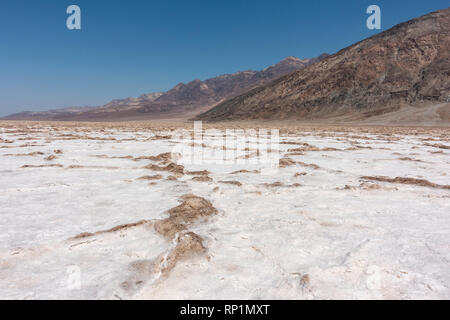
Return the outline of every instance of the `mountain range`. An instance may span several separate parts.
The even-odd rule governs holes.
[[[342,50],[313,65],[282,77],[269,84],[261,86],[219,104],[210,110],[198,116],[197,119],[211,121],[263,119],[273,120],[294,119],[322,119],[338,117],[357,120],[397,111],[403,106],[438,105],[442,109],[436,110],[450,121],[450,39],[450,7],[397,25],[390,29]]]
[[[301,59],[291,56],[260,71],[250,70],[222,75],[205,80],[194,80],[186,84],[182,82],[166,92],[159,92],[141,95],[137,98],[116,99],[100,107],[73,107],[40,112],[23,112],[11,115],[4,119],[37,120],[76,120],[80,121],[89,120],[128,120],[174,118],[192,116],[209,109],[218,103],[234,97],[256,87],[266,84],[275,79],[303,68],[322,60],[329,54],[323,54],[315,58],[309,59]]]

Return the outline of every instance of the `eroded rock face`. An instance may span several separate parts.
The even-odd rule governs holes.
[[[450,7],[398,25],[384,32],[346,48],[320,62],[286,76],[264,87],[260,87],[222,103],[211,110],[200,115],[198,119],[213,121],[226,120],[310,118],[326,117],[351,113],[361,118],[396,110],[402,104],[417,104],[423,101],[448,102],[450,94]]]

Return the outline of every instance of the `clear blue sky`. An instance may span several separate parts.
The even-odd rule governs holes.
[[[331,53],[376,33],[366,28],[366,7],[371,4],[380,5],[382,12],[382,31],[396,24],[448,6],[448,0],[369,0],[295,0],[291,1],[179,0],[144,1],[140,0],[119,1],[109,0],[0,0],[0,115],[29,110],[43,110],[67,106],[100,105],[113,99],[166,90],[179,83],[249,69],[261,69],[291,55],[303,58],[316,56],[324,52]],[[81,7],[82,30],[69,31],[66,27],[66,9],[72,3]]]

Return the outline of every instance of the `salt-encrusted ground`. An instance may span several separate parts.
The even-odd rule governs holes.
[[[141,126],[134,127],[24,123],[11,122],[0,125],[0,299],[76,298],[139,299],[207,298],[230,299],[393,299],[450,299],[450,141],[448,129],[333,128],[325,127],[283,128],[280,133],[280,168],[268,170],[264,162],[251,164],[190,163],[176,156],[181,146],[195,145],[190,140],[179,140],[180,128]],[[257,160],[256,141],[249,138],[245,158]],[[221,150],[205,133],[209,138],[198,144],[205,150]]]

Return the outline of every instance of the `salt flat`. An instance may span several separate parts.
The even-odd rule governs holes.
[[[191,140],[192,126],[140,125],[135,126],[49,123],[3,122],[0,126],[0,299],[187,299],[450,299],[450,144],[449,129],[429,128],[346,127],[317,126],[282,127],[276,147],[277,166],[268,168],[258,152],[261,141],[246,136],[246,144],[236,146],[246,155],[238,158],[256,161],[223,163],[207,161],[192,163],[182,157],[186,148],[195,145],[205,152],[235,149],[219,145],[226,126],[212,125],[206,128],[223,131],[205,133],[202,142]]]

